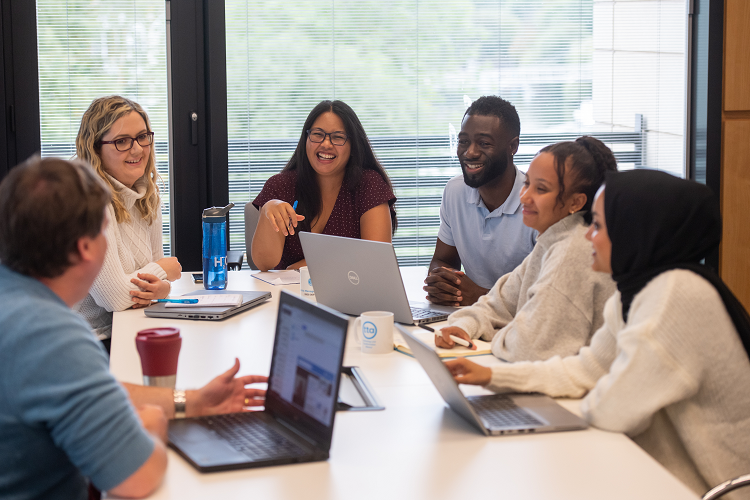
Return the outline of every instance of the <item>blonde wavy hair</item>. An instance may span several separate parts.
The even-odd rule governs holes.
[[[76,140],[76,156],[88,162],[110,188],[112,192],[112,202],[117,223],[130,221],[130,215],[124,205],[121,194],[106,175],[100,155],[101,147],[100,141],[118,119],[134,111],[140,114],[144,121],[148,131],[152,131],[147,114],[139,104],[121,96],[106,96],[94,100],[82,117],[81,123]],[[152,143],[149,153],[144,175],[148,181],[145,196],[137,200],[135,205],[142,217],[150,225],[156,218],[160,205],[159,187],[157,182],[162,181],[156,169],[154,146]]]

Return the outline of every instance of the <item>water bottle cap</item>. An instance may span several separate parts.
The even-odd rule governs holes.
[[[204,209],[202,216],[205,222],[221,222],[225,221],[226,215],[235,204],[231,203],[225,207],[213,207]]]

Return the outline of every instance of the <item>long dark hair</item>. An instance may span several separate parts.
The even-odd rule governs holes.
[[[591,224],[591,208],[596,192],[603,182],[607,171],[617,171],[617,162],[611,150],[598,139],[588,136],[582,136],[573,141],[560,142],[544,147],[539,153],[547,152],[553,155],[560,188],[557,198],[557,203],[564,204],[565,200],[565,186],[564,181],[566,165],[569,161],[571,180],[569,187],[572,193],[584,193],[587,198],[585,205],[581,209],[584,213],[584,219],[587,224]]]
[[[314,107],[305,121],[297,147],[292,156],[282,171],[290,171],[297,170],[296,193],[298,204],[297,212],[305,214],[315,214],[315,217],[308,217],[299,223],[302,230],[310,231],[312,221],[319,216],[322,209],[322,199],[315,172],[310,163],[306,152],[307,130],[311,129],[316,119],[325,112],[332,112],[338,116],[344,124],[346,134],[350,143],[351,152],[346,168],[342,186],[354,192],[361,181],[364,170],[372,170],[378,173],[392,190],[392,185],[387,174],[375,155],[362,125],[352,108],[342,101],[334,100],[324,100]],[[392,230],[394,234],[397,227],[397,220],[395,210],[389,206],[392,225]]]

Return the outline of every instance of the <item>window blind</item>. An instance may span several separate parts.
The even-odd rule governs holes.
[[[244,249],[243,205],[256,197],[267,178],[281,170],[294,149],[307,114],[322,99],[339,99],[348,103],[358,115],[396,190],[399,226],[393,241],[401,265],[427,265],[433,253],[439,222],[439,207],[444,184],[461,171],[455,153],[455,137],[468,104],[482,95],[497,94],[514,104],[521,118],[521,146],[514,162],[524,171],[540,147],[586,133],[599,137],[613,149],[622,168],[652,167],[683,175],[684,74],[684,2],[680,0],[627,1],[569,0],[374,0],[317,2],[297,0],[275,1],[226,0],[226,21],[230,200],[238,206],[230,213],[231,249]]]
[[[154,140],[157,169],[162,180],[161,189],[163,224],[163,245],[165,255],[171,255],[170,220],[168,118],[167,103],[166,26],[164,2],[155,2],[148,0],[125,0],[114,2],[95,0],[37,0],[37,25],[42,156],[69,158],[75,154],[75,139],[79,129],[81,117],[94,98],[117,94],[137,101],[147,112],[155,135]]]

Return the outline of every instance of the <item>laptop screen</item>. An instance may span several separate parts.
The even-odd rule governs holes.
[[[273,357],[267,394],[266,409],[276,416],[302,427],[307,431],[315,431],[327,434],[329,440],[332,429],[348,321],[344,316],[315,305],[284,292],[281,297],[278,313]]]

